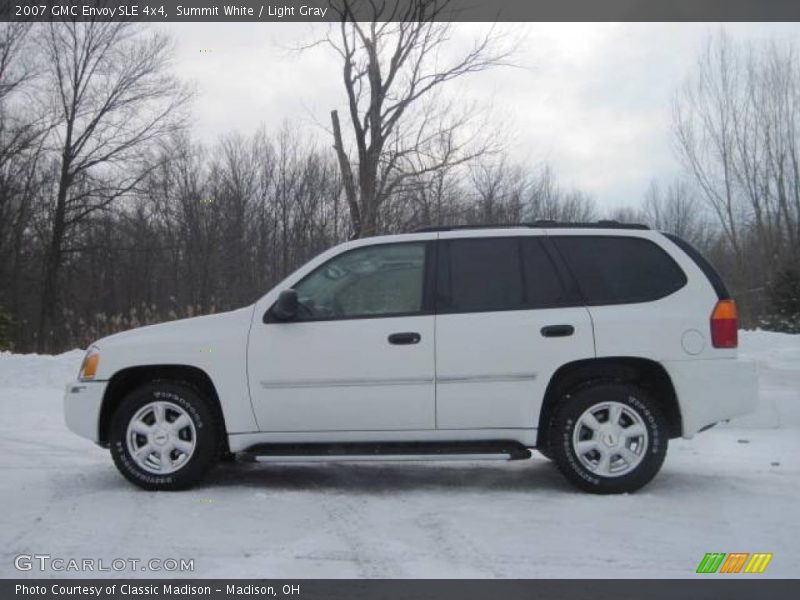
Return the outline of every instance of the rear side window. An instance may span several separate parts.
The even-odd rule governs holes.
[[[500,311],[555,307],[566,304],[565,288],[550,257],[537,237],[503,237],[447,240],[440,243],[437,294],[437,311],[447,313]]]
[[[579,304],[574,293],[567,292],[569,287],[560,275],[539,237],[526,237],[521,239],[523,259],[523,270],[526,299],[526,306],[530,308],[548,308]]]
[[[524,307],[522,271],[519,245],[516,238],[478,238],[450,240],[444,243],[440,251],[440,261],[437,309],[443,312],[471,312],[498,311],[520,309]]]
[[[616,304],[652,301],[673,293],[684,286],[687,281],[685,274],[670,256],[657,245],[642,238],[603,236],[552,236],[552,240],[570,268],[586,300],[588,305]]]

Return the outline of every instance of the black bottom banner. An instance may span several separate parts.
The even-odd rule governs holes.
[[[237,598],[282,599],[295,598],[305,600],[329,599],[356,600],[432,599],[475,600],[569,600],[576,599],[607,600],[640,599],[644,600],[739,599],[768,598],[772,600],[800,598],[800,580],[742,579],[724,579],[720,577],[679,580],[468,580],[198,580],[87,580],[0,580],[0,599],[27,598],[32,600],[113,599],[137,599],[141,600],[199,598],[218,600]]]

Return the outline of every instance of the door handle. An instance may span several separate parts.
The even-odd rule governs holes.
[[[388,336],[388,343],[395,345],[408,345],[420,343],[421,338],[420,334],[415,332],[402,332],[400,333],[393,333]]]
[[[574,327],[571,325],[563,324],[561,325],[553,325],[542,327],[541,331],[541,335],[545,337],[564,337],[571,336],[574,332]]]

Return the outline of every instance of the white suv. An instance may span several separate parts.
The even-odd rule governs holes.
[[[516,227],[446,227],[347,242],[313,259],[252,305],[239,310],[136,329],[99,340],[88,350],[77,381],[66,386],[65,419],[71,430],[108,448],[123,476],[146,489],[182,489],[200,480],[220,457],[243,453],[260,456],[355,457],[528,458],[532,447],[553,460],[564,475],[581,489],[598,493],[630,492],[650,482],[663,463],[669,438],[688,438],[720,421],[752,411],[757,398],[755,365],[737,358],[736,306],[710,264],[683,240],[642,227],[611,222],[576,224],[540,222]]]

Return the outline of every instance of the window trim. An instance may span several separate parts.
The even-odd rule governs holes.
[[[583,306],[590,307],[615,306],[638,304],[644,304],[664,299],[673,295],[686,287],[689,281],[685,272],[674,258],[663,248],[653,240],[643,237],[627,235],[565,235],[561,234],[547,235],[554,252],[557,253],[564,266],[568,271],[572,280],[580,294]],[[558,246],[557,239],[587,239],[585,238],[637,240],[653,246],[665,256],[675,267],[683,280],[680,286],[666,294],[633,301],[629,300],[608,302],[600,302],[590,301],[579,279],[575,274],[569,261]]]
[[[285,289],[294,289],[308,278],[332,262],[348,254],[368,248],[376,248],[384,246],[417,245],[422,245],[425,255],[423,273],[421,307],[420,311],[376,314],[303,318],[297,318],[290,321],[282,321],[274,317],[272,311],[277,301],[273,302],[264,314],[263,319],[264,324],[285,324],[359,320],[389,318],[398,318],[416,316],[429,316],[435,314],[432,303],[435,297],[435,290],[429,289],[432,282],[435,287],[435,261],[436,247],[435,240],[420,240],[398,241],[362,245],[349,249],[337,254],[315,268],[293,284],[291,288]]]

